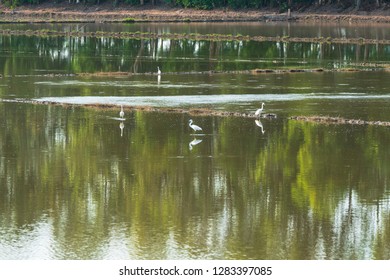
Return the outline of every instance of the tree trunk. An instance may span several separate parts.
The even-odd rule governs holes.
[[[356,0],[356,10],[359,10],[361,5],[361,0]]]

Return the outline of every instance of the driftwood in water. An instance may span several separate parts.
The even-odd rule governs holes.
[[[288,119],[294,120],[317,123],[330,124],[340,124],[361,125],[367,125],[386,126],[390,126],[390,122],[384,121],[369,121],[353,119],[347,119],[339,117],[321,116],[293,116]]]

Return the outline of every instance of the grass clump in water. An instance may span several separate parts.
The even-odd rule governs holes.
[[[127,23],[134,23],[136,20],[133,18],[129,18],[131,17],[127,18],[126,18],[122,20],[122,22]]]

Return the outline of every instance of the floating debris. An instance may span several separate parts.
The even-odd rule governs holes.
[[[289,117],[289,119],[294,120],[308,122],[327,124],[339,124],[360,125],[366,125],[385,126],[390,126],[390,122],[386,121],[369,121],[357,119],[347,119],[339,117],[321,116],[291,116],[293,117]]]
[[[265,113],[267,114],[263,114],[262,117],[262,118],[269,119],[276,119],[277,117],[277,115],[273,113]]]

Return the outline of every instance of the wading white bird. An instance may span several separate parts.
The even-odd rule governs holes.
[[[157,70],[157,74],[160,75],[161,75],[161,71],[158,65]]]
[[[121,110],[119,114],[120,116],[120,118],[124,118],[123,104],[122,106],[121,104]]]
[[[261,108],[256,111],[255,114],[256,116],[260,116],[264,108],[264,104],[265,105],[263,102]]]
[[[202,131],[202,128],[194,124],[193,125],[193,121],[191,118],[189,121],[189,125],[195,132],[198,131]]]

